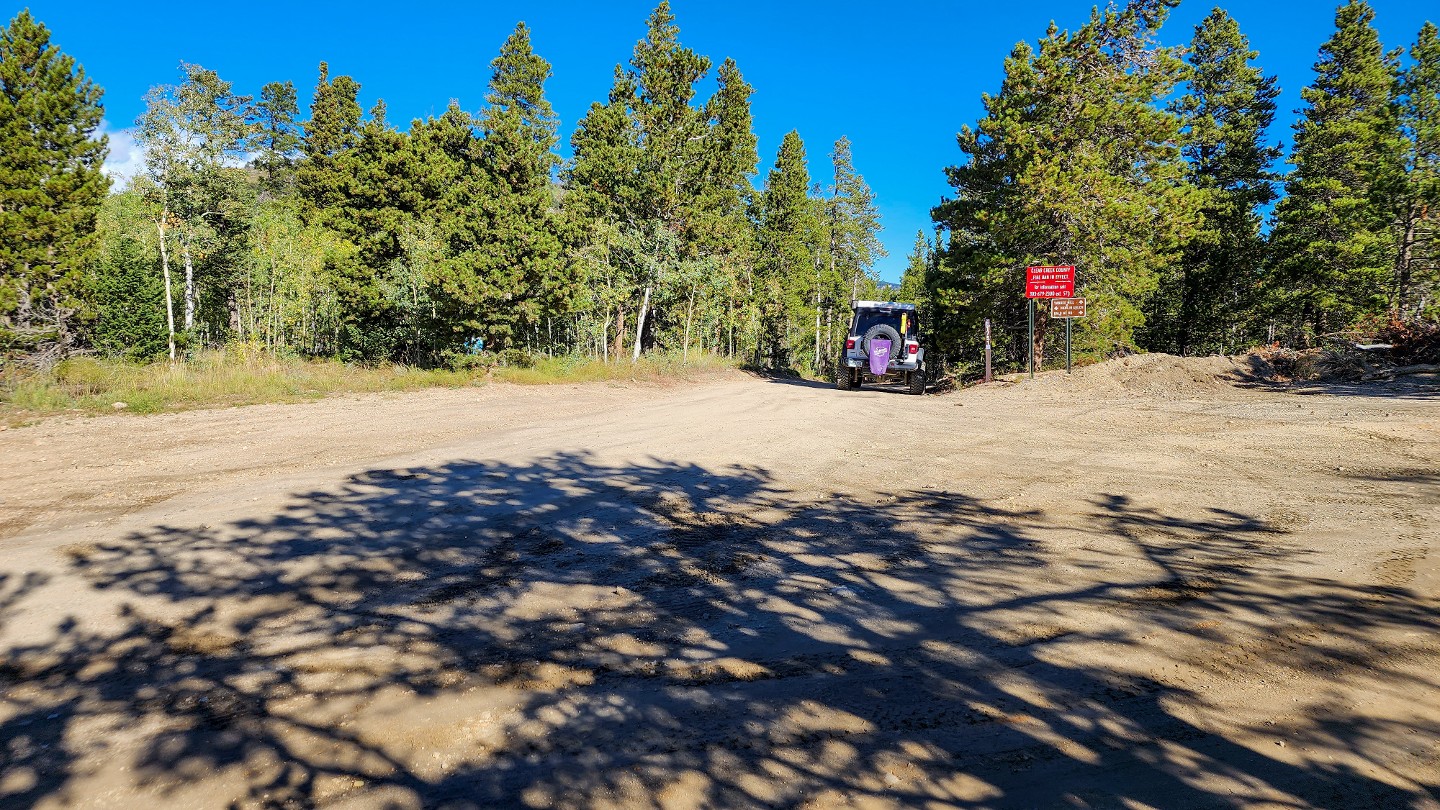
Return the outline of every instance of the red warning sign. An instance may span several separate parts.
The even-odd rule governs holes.
[[[1027,268],[1026,298],[1074,298],[1075,266],[1032,266]]]

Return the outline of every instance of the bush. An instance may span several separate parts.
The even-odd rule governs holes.
[[[1392,321],[1377,333],[1378,342],[1391,344],[1390,359],[1398,365],[1429,364],[1440,364],[1440,323],[1415,321],[1409,322]]]

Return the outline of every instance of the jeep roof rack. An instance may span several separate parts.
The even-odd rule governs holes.
[[[907,311],[915,311],[917,307],[913,304],[884,301],[861,300],[852,302],[852,309],[868,308],[875,309],[891,309]]]

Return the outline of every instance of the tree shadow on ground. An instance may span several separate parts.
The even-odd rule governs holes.
[[[1383,719],[1338,704],[1286,718],[1283,731],[1354,755],[1349,760],[1297,760],[1238,742],[1248,720],[1198,722],[1220,708],[1200,689],[1121,662],[1154,631],[1194,643],[1170,650],[1168,664],[1207,668],[1223,679],[1260,662],[1326,674],[1338,688],[1382,680],[1395,690],[1433,696],[1437,685],[1401,665],[1414,650],[1378,646],[1377,638],[1440,631],[1433,604],[1397,588],[1356,588],[1288,573],[1301,548],[1254,517],[1217,508],[1175,516],[1115,494],[1097,496],[1076,548],[1063,548],[1047,515],[938,490],[883,497],[837,493],[816,501],[785,491],[761,468],[714,469],[657,459],[618,467],[575,452],[516,466],[489,461],[363,472],[332,491],[301,492],[279,513],[212,526],[161,526],[75,551],[73,565],[89,586],[121,599],[114,627],[68,618],[43,643],[11,644],[3,622],[47,584],[42,577],[0,573],[0,642],[6,649],[0,719],[0,805],[80,802],[101,778],[176,803],[209,781],[230,806],[306,807],[354,800],[381,807],[840,806],[871,801],[898,806],[1233,806],[1268,798],[1293,806],[1419,807],[1436,783],[1377,778],[1354,763],[1379,759],[1395,741],[1440,735],[1440,719]],[[1210,660],[1196,651],[1223,648],[1238,657]],[[1144,564],[1125,572],[1113,564],[1120,556]]]
[[[1310,380],[1282,381],[1275,379],[1275,369],[1266,361],[1254,354],[1239,359],[1248,366],[1248,371],[1237,371],[1232,377],[1234,384],[1241,388],[1306,396],[1312,395],[1344,396],[1380,399],[1427,400],[1440,399],[1440,378],[1435,375],[1404,376],[1389,380],[1358,382],[1329,378]]]
[[[1389,381],[1364,382],[1314,381],[1293,383],[1284,389],[1289,393],[1300,395],[1320,395],[1427,401],[1440,399],[1440,380],[1425,380],[1416,378],[1399,378]]]

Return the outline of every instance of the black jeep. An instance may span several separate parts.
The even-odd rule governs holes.
[[[867,375],[873,380],[891,380],[897,378],[911,394],[924,394],[926,383],[924,356],[925,350],[921,347],[917,312],[915,305],[892,302],[858,301],[853,304],[854,312],[836,373],[836,387],[843,391],[859,388]]]

